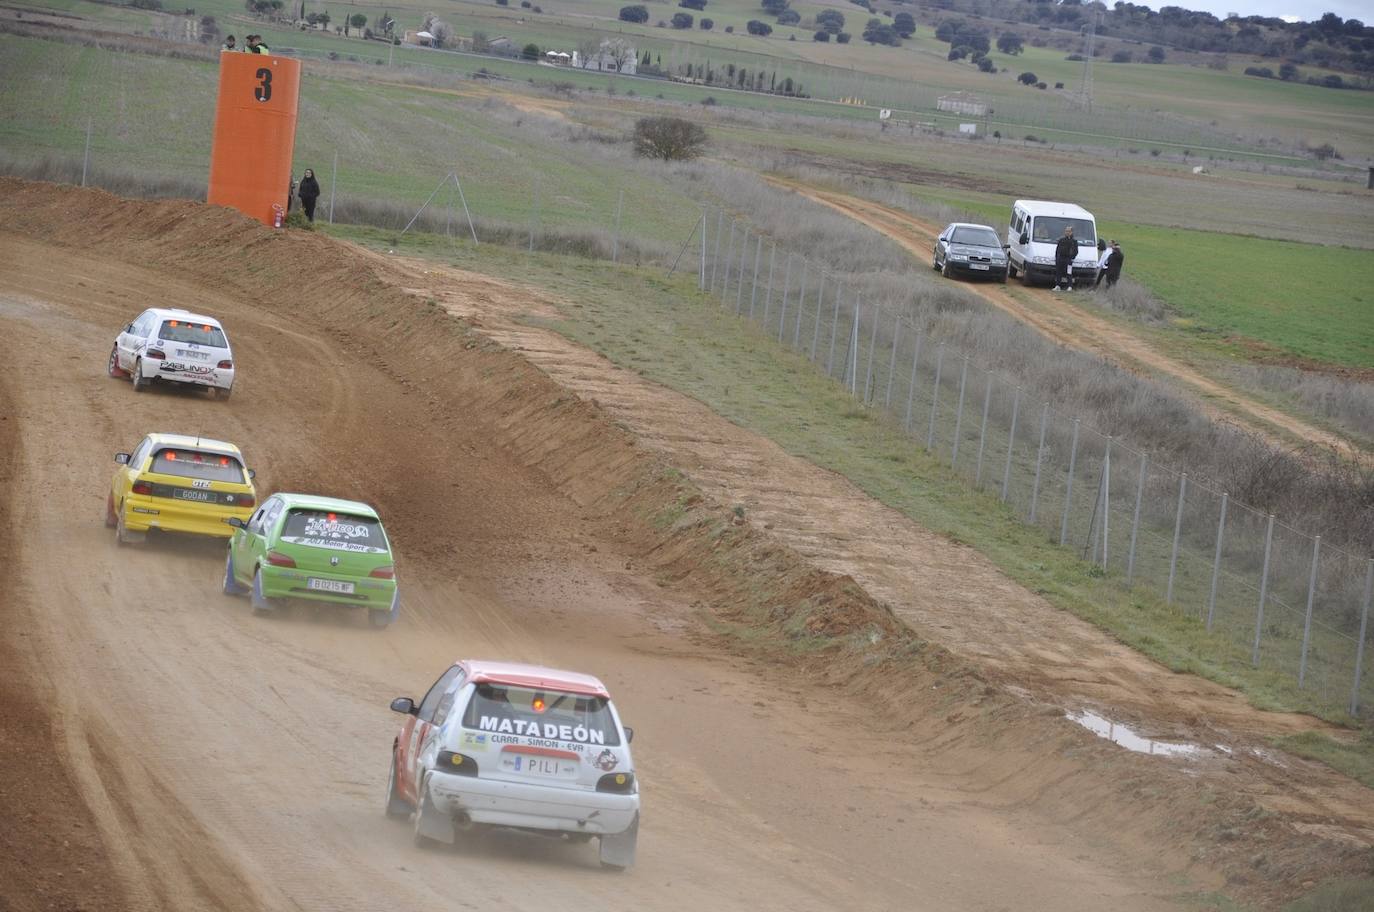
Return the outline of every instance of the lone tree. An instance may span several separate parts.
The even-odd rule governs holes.
[[[826,9],[816,15],[815,20],[817,27],[833,34],[837,33],[843,30],[845,20],[843,14],[836,10]]]
[[[693,159],[703,153],[707,140],[707,134],[701,126],[681,118],[661,116],[638,119],[634,128],[633,147],[637,155],[668,161]]]
[[[749,34],[759,36],[766,36],[772,33],[772,27],[766,23],[758,20],[749,20],[747,23],[747,30]]]
[[[800,14],[796,11],[788,8],[777,15],[777,22],[781,25],[795,25],[799,23],[801,18]]]
[[[1147,53],[1148,60],[1152,63],[1163,63],[1166,57],[1166,53],[1163,47],[1156,45],[1151,47]]]
[[[863,39],[872,45],[881,44],[892,46],[900,46],[900,39],[893,27],[884,23],[879,18],[870,18],[862,35]]]
[[[1023,72],[1018,77],[1018,81],[1028,86],[1035,85],[1038,81],[1038,77],[1032,72]]]
[[[899,12],[893,17],[892,27],[898,35],[904,38],[910,38],[914,33],[916,29],[916,25],[913,16],[907,12]]]
[[[713,19],[704,16],[698,23],[700,29],[708,31],[712,29],[714,24]]]
[[[689,29],[693,26],[694,18],[691,14],[678,12],[674,14],[671,19],[671,26],[675,29]]]
[[[1010,55],[1019,55],[1023,50],[1023,39],[1018,34],[1011,32],[1004,32],[997,37],[997,49],[1003,53]]]
[[[649,17],[649,13],[646,7],[642,5],[629,5],[621,8],[619,12],[619,19],[623,21],[634,23],[643,23],[648,21]]]
[[[523,47],[521,57],[526,60],[538,60],[540,56],[540,48],[535,43],[528,43]]]
[[[356,13],[345,19],[345,35],[349,34],[349,26],[358,30],[362,30],[365,26],[367,22],[367,16],[360,13]]]

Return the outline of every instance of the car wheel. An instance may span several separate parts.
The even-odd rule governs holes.
[[[393,746],[387,788],[387,796],[385,808],[385,816],[396,819],[407,819],[414,810],[410,803],[400,796],[398,789],[395,748]]]
[[[216,398],[220,400],[228,400],[230,397],[232,388],[217,388],[215,391]]]
[[[600,862],[602,867],[614,871],[622,871],[633,865],[635,860],[639,822],[639,816],[637,812],[631,824],[623,833],[600,836]]]
[[[117,345],[112,347],[107,370],[108,374],[111,378],[125,378],[129,376],[127,372],[122,369],[118,366],[117,351]]]
[[[116,528],[118,524],[118,518],[115,512],[112,493],[107,496],[107,510],[105,520],[105,526],[108,528]]]
[[[128,530],[125,525],[123,512],[122,507],[116,514],[116,540],[119,545],[127,545],[143,543],[146,539],[146,532],[137,532]]]
[[[260,569],[255,568],[250,596],[254,613],[258,615],[267,615],[272,612],[273,607],[263,593]]]
[[[942,276],[947,278],[951,277],[951,271],[948,259],[946,258],[940,269]]]
[[[455,833],[452,820],[443,816],[432,801],[427,782],[422,782],[419,791],[419,801],[414,814],[414,829],[413,840],[416,845],[423,848],[431,847],[437,844],[452,844],[455,840]]]
[[[932,268],[937,271],[941,270],[941,265],[939,259],[938,254],[934,254],[932,262]]]
[[[1018,272],[1014,264],[1009,259],[1008,264],[1008,273],[1009,277],[1014,278],[1017,276]]]
[[[226,595],[233,596],[243,596],[248,590],[236,581],[232,553],[227,548],[225,573],[223,583],[223,591]]]
[[[142,392],[147,388],[148,382],[143,375],[141,365],[141,358],[137,358],[134,363],[131,372],[133,389],[137,392]]]
[[[387,609],[369,609],[369,621],[372,627],[378,629],[385,629],[391,622],[391,611]]]
[[[1000,284],[1007,284],[1010,273],[1010,270],[1008,269],[1001,274],[998,280]]]

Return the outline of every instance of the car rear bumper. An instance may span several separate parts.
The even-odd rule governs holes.
[[[234,529],[223,521],[233,516],[246,522],[252,516],[253,508],[244,509],[190,504],[170,498],[129,495],[123,503],[124,526],[131,531],[147,531],[153,528],[162,531],[225,538],[232,536]]]
[[[625,795],[522,783],[487,780],[435,771],[429,775],[430,793],[435,805],[441,812],[454,815],[466,814],[473,823],[565,832],[606,835],[624,832],[633,823],[640,806],[638,794]]]
[[[230,389],[233,385],[235,370],[192,364],[169,359],[158,362],[143,362],[143,374],[146,379],[223,389]]]
[[[396,581],[367,577],[361,578],[337,574],[263,564],[260,568],[263,595],[268,598],[298,598],[364,608],[371,610],[392,609],[397,587]],[[311,578],[334,580],[352,583],[355,591],[350,594],[311,589],[308,584]]]

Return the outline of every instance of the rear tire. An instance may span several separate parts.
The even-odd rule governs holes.
[[[256,615],[263,616],[271,614],[273,610],[273,606],[263,594],[260,569],[255,568],[250,596],[253,610]]]
[[[637,812],[632,823],[623,833],[600,836],[600,862],[602,867],[608,870],[620,872],[633,865],[635,861],[639,823],[639,816]]]
[[[391,612],[386,609],[369,609],[369,622],[372,627],[376,629],[384,629],[390,625],[391,621]]]
[[[220,400],[228,400],[230,397],[232,388],[217,388],[215,391],[215,397]]]
[[[144,377],[142,371],[142,363],[141,358],[136,358],[131,371],[132,383],[134,391],[139,392],[145,391],[150,383]]]
[[[417,847],[428,848],[443,844],[452,844],[456,838],[452,820],[444,819],[434,804],[430,795],[427,782],[422,781],[419,790],[419,801],[414,813],[414,826],[413,841]]]
[[[108,528],[116,528],[118,524],[118,520],[114,508],[113,496],[110,493],[107,497],[107,510],[105,520],[105,526]]]
[[[107,369],[108,375],[112,378],[121,379],[126,378],[130,375],[118,366],[117,349],[117,345],[112,347],[109,361]]]
[[[942,277],[949,278],[951,277],[951,271],[947,257],[940,269]]]
[[[248,590],[235,579],[233,559],[231,550],[226,555],[226,561],[225,574],[223,582],[223,591],[226,595],[235,597],[245,595]]]
[[[385,815],[390,818],[403,820],[409,817],[414,810],[413,806],[399,795],[397,788],[396,761],[396,752],[393,746],[387,789],[387,797],[385,807]]]
[[[122,546],[127,545],[142,544],[146,539],[146,532],[137,532],[128,530],[125,525],[122,508],[116,513],[116,524],[115,526],[117,543]]]

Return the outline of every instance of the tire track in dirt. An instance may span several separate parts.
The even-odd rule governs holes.
[[[1291,450],[1294,439],[1326,447],[1350,456],[1358,453],[1349,440],[1266,405],[1213,380],[1197,370],[1155,349],[1146,341],[1075,302],[1072,295],[1054,295],[1047,290],[1025,288],[1021,290],[1040,306],[1029,305],[1001,286],[969,282],[961,286],[1060,344],[1095,355],[1141,376],[1165,376],[1213,419],[1238,425],[1280,447]],[[826,206],[892,239],[924,264],[931,256],[935,240],[942,228],[889,206],[784,178],[767,175],[769,182]]]

